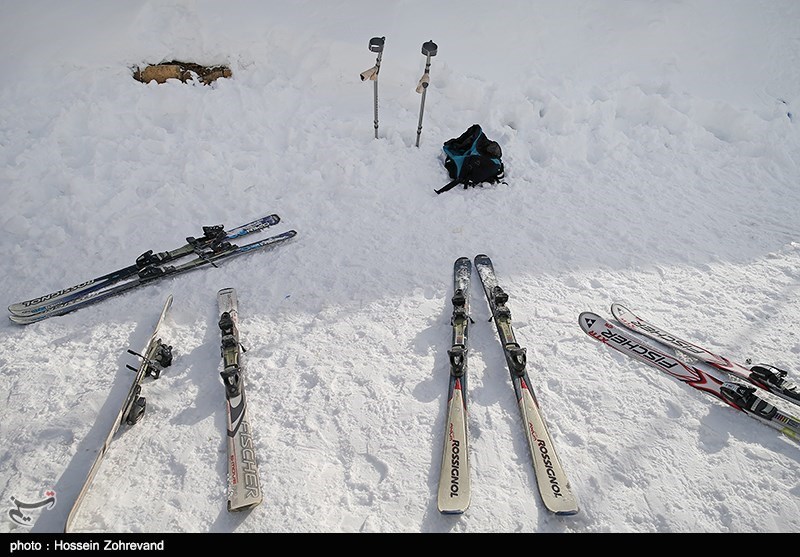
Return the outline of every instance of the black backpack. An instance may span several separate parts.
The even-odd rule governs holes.
[[[446,141],[443,146],[445,158],[444,165],[452,179],[450,183],[435,191],[438,195],[460,184],[466,188],[484,183],[495,183],[501,181],[504,176],[504,167],[502,161],[502,151],[498,143],[487,138],[480,125],[474,124],[460,136]]]

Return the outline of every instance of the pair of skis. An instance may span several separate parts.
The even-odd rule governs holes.
[[[34,323],[50,317],[63,315],[161,279],[209,265],[216,267],[218,263],[229,258],[256,250],[272,247],[294,237],[297,231],[292,230],[241,246],[231,243],[237,239],[268,228],[281,222],[278,214],[271,214],[228,230],[221,225],[203,227],[203,234],[200,238],[188,237],[185,245],[170,251],[154,253],[151,249],[139,256],[134,264],[81,283],[35,298],[12,304],[8,307],[10,320],[19,324]],[[177,265],[168,264],[195,254],[194,258]]]
[[[255,507],[262,502],[262,492],[260,484],[258,466],[247,411],[241,363],[242,348],[239,340],[238,317],[238,299],[234,289],[226,288],[218,291],[219,325],[221,333],[221,353],[223,364],[221,375],[225,388],[227,423],[227,444],[228,448],[227,469],[228,497],[227,507],[229,511],[241,511]],[[123,423],[132,426],[140,421],[145,412],[146,400],[141,396],[142,384],[146,377],[159,378],[162,370],[172,364],[172,346],[162,342],[161,335],[164,322],[173,302],[171,294],[167,299],[148,342],[141,354],[128,349],[128,352],[139,357],[141,361],[139,368],[127,367],[136,373],[124,402],[110,430],[93,463],[65,522],[64,533],[70,532],[88,491],[112,442]]]
[[[577,500],[555,450],[526,369],[526,351],[516,340],[512,326],[510,310],[506,304],[508,296],[498,283],[491,258],[481,253],[473,261],[480,278],[503,349],[518,403],[533,462],[538,488],[546,508],[557,515],[572,515],[578,512]],[[467,344],[470,319],[469,310],[469,296],[472,262],[465,256],[454,262],[454,285],[452,325],[452,345],[448,352],[450,363],[450,375],[445,436],[438,494],[438,509],[445,514],[460,514],[466,511],[470,503],[471,489],[468,441],[466,389],[467,383]]]
[[[591,337],[624,354],[656,368],[681,381],[722,401],[730,406],[775,429],[795,441],[800,442],[800,419],[785,412],[758,396],[758,388],[793,404],[800,405],[800,387],[786,379],[786,371],[767,365],[755,365],[749,369],[676,336],[640,318],[624,305],[614,303],[611,307],[612,316],[625,327],[619,328],[593,312],[582,312],[579,317],[579,325]],[[668,353],[629,334],[628,330],[633,331],[683,355],[686,359]],[[698,364],[694,365],[687,360],[698,360]],[[726,380],[725,374],[735,380]]]

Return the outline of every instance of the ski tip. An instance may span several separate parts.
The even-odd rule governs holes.
[[[26,325],[38,322],[50,316],[27,317],[25,316],[9,315],[9,320],[18,325]]]
[[[583,332],[588,332],[594,325],[598,321],[605,321],[602,317],[592,312],[583,312],[579,315],[578,320],[580,327],[585,331]]]
[[[632,313],[627,307],[620,303],[615,302],[613,303],[612,303],[610,307],[612,314],[616,315],[620,313]]]
[[[262,503],[262,498],[260,495],[256,500],[252,500],[246,503],[235,506],[233,502],[229,500],[227,504],[227,508],[228,512],[237,513],[251,510],[258,506]]]
[[[579,513],[579,508],[575,507],[574,508],[563,510],[555,510],[551,511],[556,515],[561,516],[573,516]]]
[[[467,509],[465,508],[454,509],[450,509],[439,507],[439,512],[443,515],[454,515],[456,516],[464,514]]]
[[[230,311],[238,307],[238,296],[236,290],[231,287],[227,287],[218,291],[217,299],[220,312],[221,314]]]
[[[161,314],[161,319],[163,319],[166,314],[171,307],[173,303],[173,294],[170,293],[167,297],[163,306],[163,308]]]
[[[271,237],[267,239],[267,241],[272,240],[272,243],[277,243],[285,241],[295,237],[297,234],[296,230],[292,229],[281,233]]]

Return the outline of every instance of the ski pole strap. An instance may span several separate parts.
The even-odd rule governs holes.
[[[448,191],[456,186],[460,183],[461,183],[461,180],[457,179],[455,179],[450,182],[441,188],[437,190],[433,190],[436,192],[434,193],[440,194],[444,192]]]

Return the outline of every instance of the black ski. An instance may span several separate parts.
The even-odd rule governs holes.
[[[92,292],[107,288],[118,282],[131,278],[137,275],[141,278],[147,278],[151,273],[150,268],[161,265],[192,254],[201,255],[205,252],[213,251],[224,243],[270,227],[280,222],[280,217],[276,214],[272,214],[226,231],[222,225],[203,226],[203,236],[198,238],[188,237],[185,245],[171,251],[155,253],[150,249],[138,257],[133,265],[118,270],[67,288],[25,301],[12,304],[8,307],[10,313],[17,315],[30,315],[46,312],[48,307],[80,298]]]
[[[238,300],[236,292],[233,288],[226,288],[218,291],[219,320],[218,324],[221,332],[221,353],[223,361],[223,370],[221,374],[225,388],[227,423],[227,443],[228,449],[227,470],[228,492],[227,511],[240,511],[252,508],[260,504],[263,498],[258,467],[247,410],[241,356],[243,349],[240,342],[238,324]]]
[[[475,257],[474,262],[484,290],[506,359],[525,429],[526,436],[531,453],[538,487],[545,506],[553,513],[561,515],[571,515],[579,512],[577,500],[571,489],[569,481],[557,455],[526,370],[526,349],[521,347],[516,340],[512,326],[510,310],[506,304],[508,296],[498,283],[491,259],[486,255],[482,254]]]
[[[171,251],[155,253],[151,249],[139,256],[134,264],[76,285],[36,298],[10,305],[8,309],[12,315],[27,316],[48,312],[51,308],[71,302],[94,292],[108,288],[121,281],[135,277],[146,279],[156,273],[153,268],[195,253],[200,256],[205,253],[216,250],[225,243],[240,237],[265,229],[278,223],[281,219],[276,213],[226,231],[222,225],[208,226],[203,227],[203,236],[199,238],[188,237],[185,245]]]
[[[472,268],[471,260],[465,256],[455,260],[453,272],[454,292],[452,299],[453,311],[451,319],[452,331],[452,343],[448,353],[450,365],[450,374],[448,394],[446,426],[438,494],[438,507],[440,512],[446,514],[460,514],[466,511],[470,502],[471,490],[467,416],[467,353],[468,329],[470,321],[469,306],[470,283]]]
[[[96,475],[103,459],[116,434],[123,422],[131,426],[139,422],[145,413],[146,401],[144,397],[140,396],[142,381],[147,377],[159,378],[161,371],[172,364],[172,347],[162,342],[160,337],[161,329],[172,303],[173,298],[171,294],[166,300],[153,332],[144,350],[141,354],[128,349],[129,353],[139,357],[141,361],[138,368],[126,366],[131,370],[136,372],[130,389],[123,405],[120,410],[104,443],[100,448],[83,485],[68,515],[64,528],[64,532],[70,532],[74,521],[81,507],[86,494]]]
[[[241,246],[226,242],[200,255],[196,258],[176,266],[150,267],[145,276],[138,276],[132,280],[118,284],[107,289],[90,293],[80,298],[47,306],[46,310],[36,314],[23,316],[15,315],[9,316],[12,321],[19,324],[30,324],[50,317],[63,315],[93,304],[110,297],[115,296],[163,278],[179,274],[208,265],[216,266],[216,263],[229,258],[256,250],[275,246],[292,238],[296,235],[296,231],[292,230],[255,242]]]

